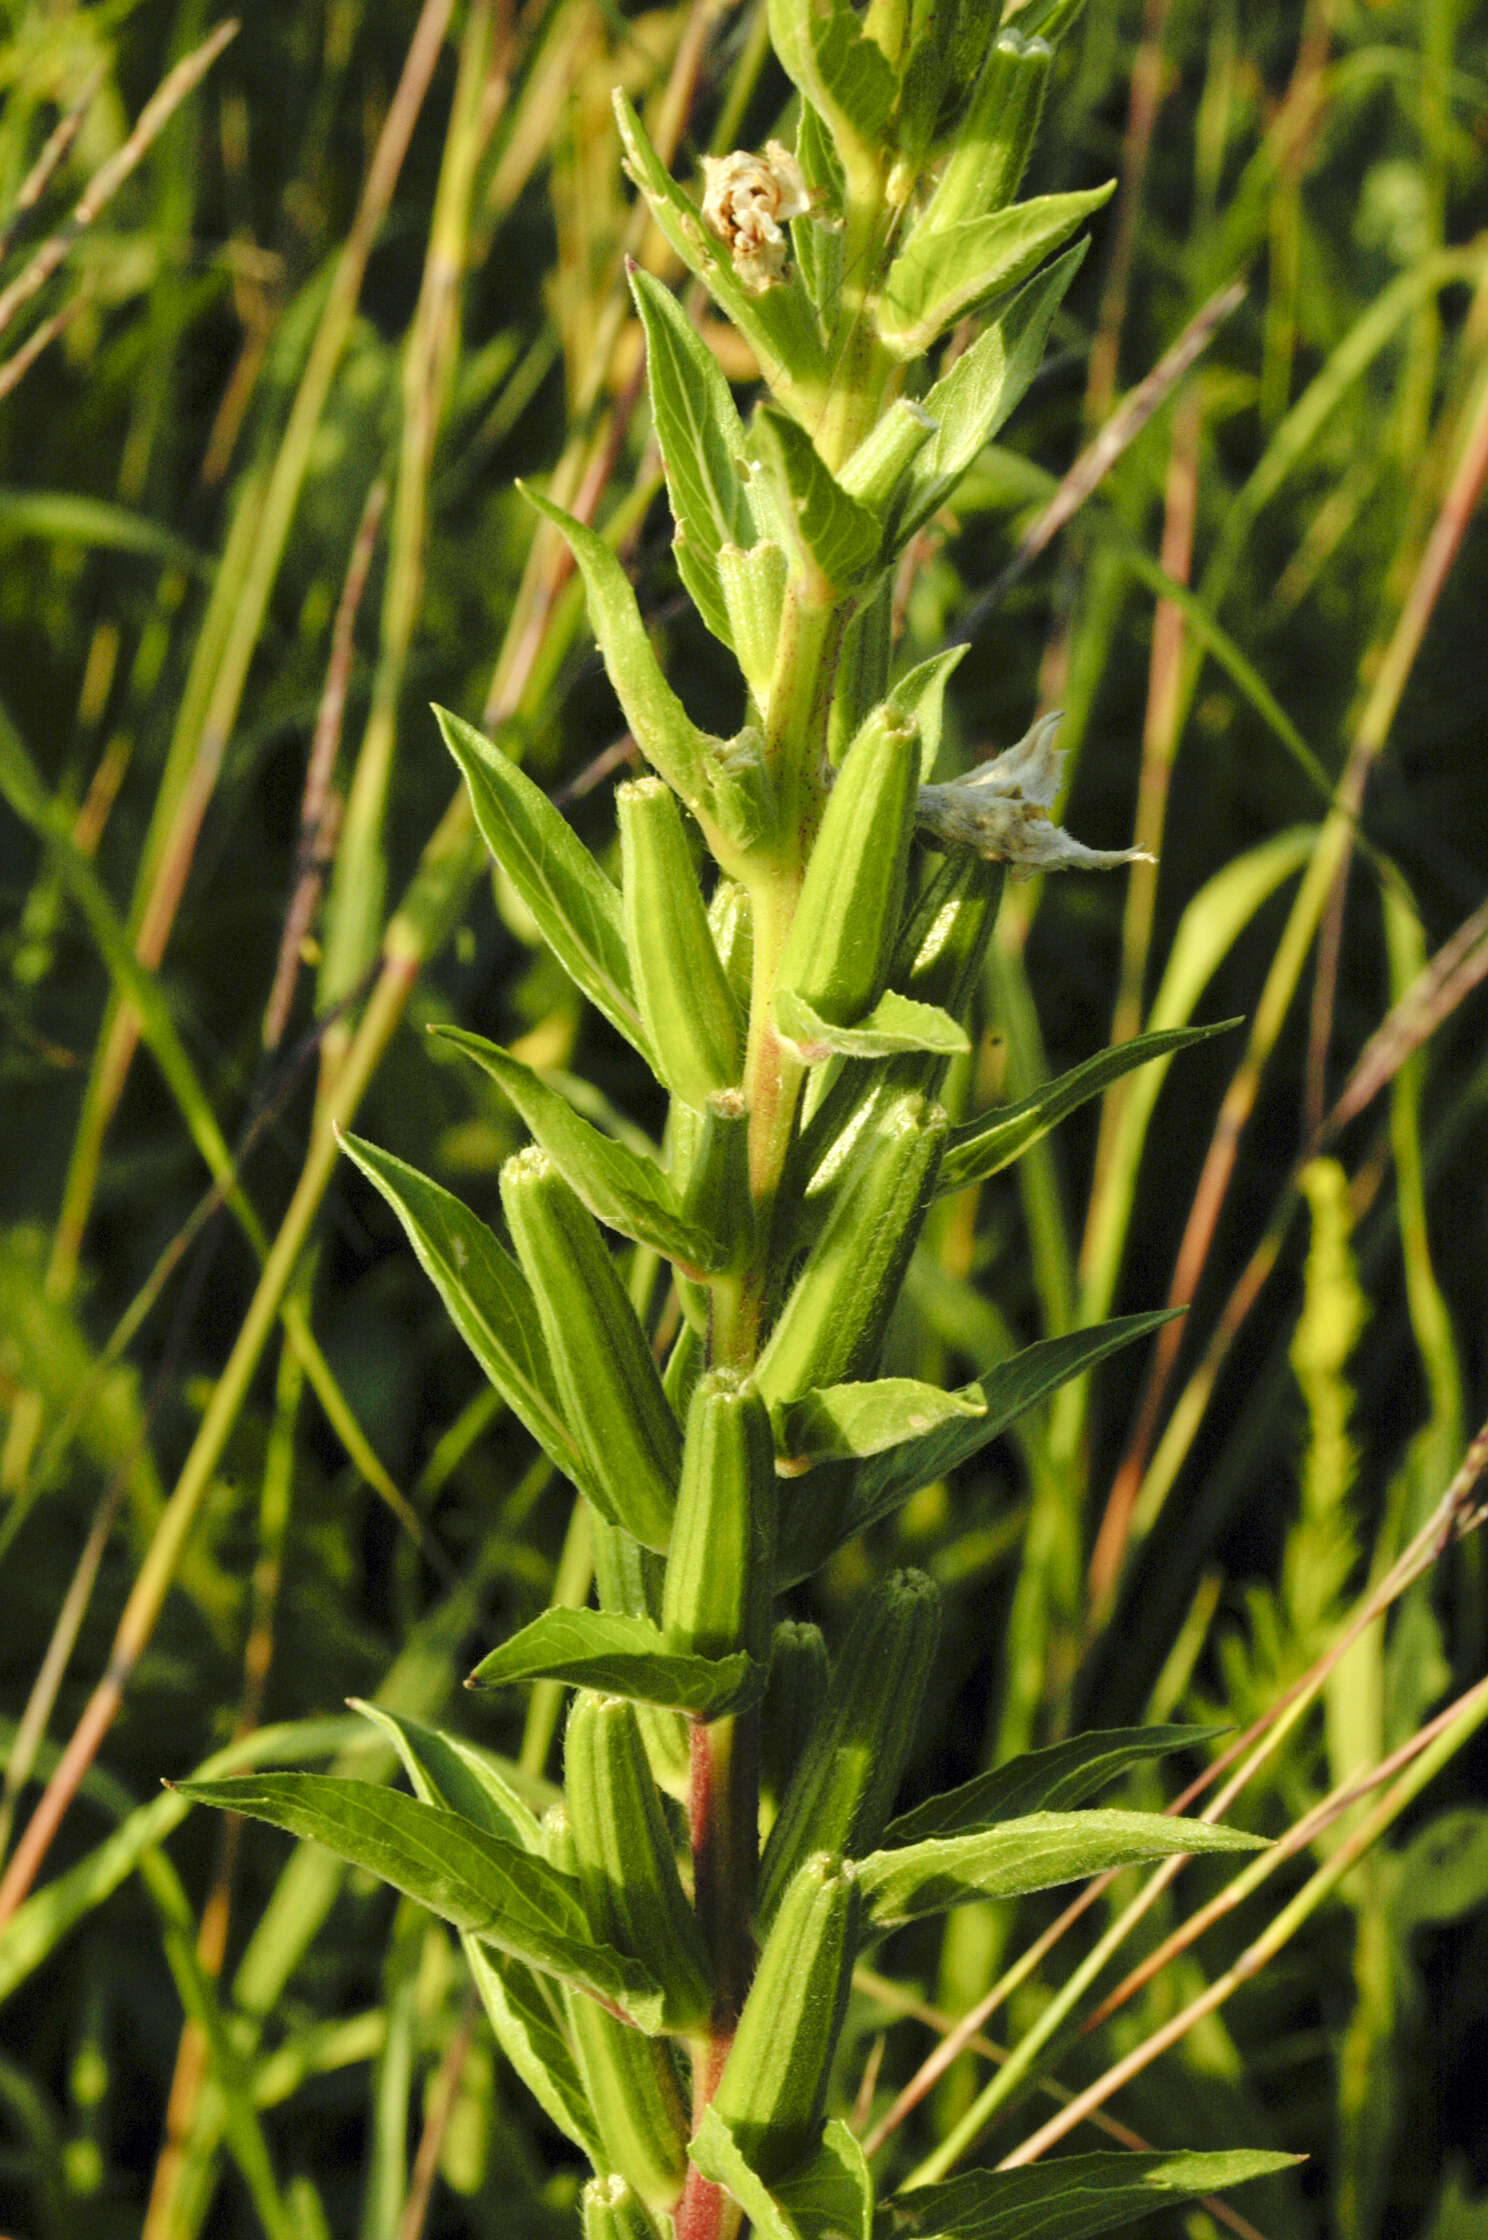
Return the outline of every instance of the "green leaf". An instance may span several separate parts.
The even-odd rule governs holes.
[[[1465,1805],[1440,1812],[1406,1842],[1392,1863],[1394,1880],[1390,1909],[1399,1934],[1408,1934],[1419,1926],[1449,1923],[1479,1909],[1488,1898],[1488,1810]]]
[[[970,1047],[965,1029],[945,1011],[889,990],[856,1025],[844,1028],[824,1019],[792,989],[778,989],[775,1002],[777,1026],[809,1066],[839,1055],[860,1058],[888,1056],[913,1051],[930,1051],[940,1055],[963,1055]]]
[[[942,1196],[987,1178],[1008,1166],[1068,1115],[1132,1070],[1238,1027],[1244,1021],[1234,1018],[1212,1024],[1152,1032],[1111,1047],[989,1117],[953,1130],[937,1189]]]
[[[1050,324],[1088,249],[1084,240],[1071,247],[1052,266],[1021,290],[922,401],[924,411],[936,425],[936,433],[913,463],[899,521],[901,538],[914,531],[951,498],[963,475],[998,432],[1025,393],[1043,359]]]
[[[717,361],[670,292],[638,268],[630,273],[631,288],[646,336],[648,377],[654,422],[678,533],[677,556],[688,590],[710,630],[726,645],[733,646],[732,625],[718,581],[718,557],[721,546],[751,547],[757,536],[741,472],[746,446],[744,430]]]
[[[879,337],[895,355],[907,361],[923,354],[951,324],[985,297],[1017,286],[1087,217],[1105,203],[1114,189],[1114,181],[1094,190],[1033,198],[991,215],[940,229],[918,226],[889,272],[879,304]]]
[[[874,513],[842,487],[820,456],[806,430],[777,407],[766,404],[756,413],[751,432],[763,471],[773,486],[775,511],[791,535],[804,562],[840,593],[860,586],[879,563],[883,529]]]
[[[781,1409],[777,1443],[783,1456],[795,1465],[872,1456],[955,1421],[982,1418],[987,1404],[978,1386],[956,1392],[903,1376],[814,1389]]]
[[[1255,2150],[1233,2150],[1212,2153],[1102,2152],[1070,2156],[1007,2170],[973,2171],[946,2182],[906,2192],[891,2204],[885,2240],[1036,2240],[1081,2240],[1147,2216],[1166,2204],[1199,2197],[1292,2167],[1305,2158]]]
[[[496,746],[460,718],[437,706],[434,712],[446,742],[467,782],[478,827],[487,845],[533,915],[547,943],[571,980],[643,1056],[650,1058],[633,990],[617,891],[560,814],[536,785]]]
[[[555,1608],[545,1612],[484,1658],[466,1685],[484,1688],[544,1677],[705,1718],[736,1706],[748,1693],[758,1674],[752,1658],[742,1653],[716,1659],[669,1651],[660,1628],[647,1619],[596,1611]]]
[[[1264,1846],[1264,1839],[1240,1830],[1176,1816],[1108,1809],[1033,1814],[967,1835],[928,1839],[906,1847],[875,1852],[860,1862],[859,1873],[867,1915],[879,1929],[896,1927],[981,1898],[1006,1898],[1051,1888],[1122,1866],[1189,1854],[1249,1852]]]
[[[575,1193],[597,1219],[696,1274],[712,1271],[728,1258],[727,1248],[683,1217],[667,1178],[656,1164],[594,1127],[531,1069],[483,1037],[441,1024],[431,1031],[470,1057],[498,1084]]]
[[[778,58],[795,85],[828,124],[843,160],[852,167],[854,157],[866,157],[880,142],[898,94],[895,75],[881,47],[863,34],[853,9],[843,0],[769,0],[770,35]]]
[[[601,2150],[589,2110],[588,2098],[552,1992],[531,1967],[465,1933],[461,1939],[466,1962],[501,2048],[517,2073],[558,2128],[597,2163]],[[541,1840],[536,1818],[486,1754],[419,1721],[358,1700],[353,1706],[391,1738],[417,1796],[425,1803],[451,1809],[489,1833],[540,1856]]]
[[[690,2145],[690,2157],[705,2177],[722,2186],[745,2212],[759,2240],[870,2240],[872,2221],[872,2184],[860,2144],[846,2125],[836,2118],[826,2124],[820,2149],[786,2177],[767,2184],[749,2164],[732,2131],[716,2108],[709,2106]]]
[[[889,696],[891,703],[913,721],[919,733],[921,756],[920,772],[922,782],[928,780],[938,755],[942,728],[945,690],[949,679],[967,650],[965,642],[950,647],[910,669],[892,688]]]
[[[215,573],[215,560],[143,513],[102,500],[66,491],[0,488],[0,534],[138,555],[210,580]]]
[[[760,295],[751,294],[736,275],[728,255],[705,226],[699,208],[672,180],[624,93],[617,89],[613,101],[628,168],[648,203],[660,231],[686,267],[703,280],[717,302],[754,351],[764,378],[773,392],[804,412],[814,409],[826,371],[825,355],[813,306],[798,276]]]
[[[731,643],[751,692],[762,707],[767,703],[775,666],[788,570],[784,551],[778,543],[766,539],[746,549],[725,545],[718,554],[717,567],[720,591],[726,607]]]
[[[653,2034],[661,2025],[661,1992],[641,1965],[593,1939],[574,1878],[451,1812],[379,1785],[332,1776],[285,1773],[181,1785],[181,1792],[197,1802],[244,1814],[321,1845],[349,1863],[371,1872],[460,1929],[569,1984]]]
[[[455,1196],[405,1162],[359,1138],[342,1133],[342,1149],[378,1189],[395,1211],[423,1268],[433,1282],[454,1325],[497,1390],[559,1470],[583,1491],[591,1492],[591,1480],[579,1447],[567,1425],[530,1288],[518,1267],[487,1226]]]
[[[1089,1732],[1017,1757],[955,1789],[936,1796],[891,1823],[885,1834],[885,1846],[959,1834],[1037,1812],[1070,1811],[1136,1765],[1184,1749],[1200,1747],[1226,1731],[1220,1727],[1174,1725]]]
[[[617,556],[601,536],[520,480],[517,485],[532,506],[563,533],[584,579],[590,618],[608,675],[639,749],[695,815],[706,819],[708,812],[707,762],[709,753],[721,744],[694,724],[663,673],[645,628],[633,588]]]
[[[917,1490],[969,1459],[1029,1408],[1068,1381],[1171,1319],[1169,1311],[1158,1310],[1111,1320],[1091,1328],[1039,1341],[991,1369],[963,1391],[969,1396],[979,1389],[986,1402],[986,1414],[976,1420],[952,1422],[869,1462],[861,1474],[841,1537],[848,1538],[885,1517]]]

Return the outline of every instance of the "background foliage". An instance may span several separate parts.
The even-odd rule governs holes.
[[[623,83],[686,173],[701,148],[762,142],[784,99],[755,6],[326,2],[256,8],[0,337],[19,378],[0,400],[0,879],[4,879],[3,1692],[10,1917],[0,1929],[0,2213],[13,2233],[546,2233],[570,2228],[575,2173],[482,2036],[445,1933],[267,1830],[228,1836],[157,1789],[233,1742],[264,1761],[386,1766],[340,1707],[349,1693],[463,1723],[542,1781],[555,1706],[457,1694],[477,1656],[564,1589],[569,1498],[493,1404],[383,1207],[329,1146],[333,1113],[495,1212],[495,1170],[519,1137],[503,1101],[421,1031],[458,1020],[584,1082],[617,1129],[656,1126],[631,1054],[576,998],[468,838],[426,703],[512,721],[528,766],[601,845],[627,748],[559,551],[510,491],[525,472],[612,521],[693,712],[731,729],[707,641],[680,613],[620,260],[670,273],[621,176],[608,98]],[[1034,392],[903,590],[908,644],[974,635],[951,692],[951,748],[966,764],[1060,705],[1075,769],[1071,826],[1096,845],[1161,837],[1159,875],[1009,890],[969,1097],[1027,1092],[1136,1025],[1245,1015],[1150,1094],[1129,1082],[938,1218],[894,1346],[906,1372],[954,1377],[1109,1310],[1193,1300],[1178,1356],[1126,1357],[837,1561],[817,1588],[841,1608],[891,1559],[925,1565],[950,1596],[937,1723],[921,1740],[922,1790],[1073,1726],[1189,1715],[1245,1724],[1307,1671],[1440,1495],[1484,1406],[1482,904],[1488,844],[1479,492],[1488,451],[1485,14],[1475,0],[1267,7],[1094,1],[1063,47],[1033,188],[1119,181]],[[1313,2158],[1243,2200],[1268,2235],[1487,2233],[1488,1823],[1471,1743],[1272,1963],[1115,2104],[1149,2138],[1276,2144]],[[213,23],[200,5],[12,5],[0,145],[7,290]],[[1241,1812],[1276,1835],[1482,1676],[1483,1551],[1468,1540],[1364,1637],[1249,1791]],[[1062,474],[1218,287],[1240,274],[1246,296],[1057,536],[1003,575]],[[1058,2069],[1076,2089],[1222,1972],[1281,1904],[1273,1889],[1159,1974]],[[1053,1909],[960,1914],[943,1942],[900,1940],[931,2008],[959,2014]],[[1381,1021],[1459,928],[1463,958],[1435,1010],[1395,1015],[1413,1055],[1329,1138],[1343,1171],[1296,1169]],[[932,2042],[865,1982],[851,2051],[879,2116]],[[951,2133],[988,2071],[968,2054],[907,2122],[915,2154]],[[304,789],[331,678],[345,693],[331,817]],[[1014,1996],[1010,2032],[1033,2023],[1089,1924]],[[32,204],[25,184],[49,134],[76,109],[76,135]],[[71,1742],[56,1800],[83,1778],[49,1843],[29,1816]],[[1290,1897],[1348,1820],[1278,1872]],[[345,591],[362,521],[371,568],[354,618]],[[67,323],[27,369],[13,356],[59,311]],[[330,857],[314,921],[290,914]],[[303,946],[288,1014],[270,992]]]

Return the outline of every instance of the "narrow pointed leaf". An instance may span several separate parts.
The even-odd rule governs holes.
[[[729,637],[745,679],[759,704],[766,706],[775,665],[788,570],[784,551],[778,543],[766,539],[745,549],[725,544],[716,558],[720,590],[727,611]]]
[[[925,397],[923,407],[937,431],[913,462],[899,524],[901,537],[918,528],[951,497],[965,472],[999,431],[1024,394],[1042,362],[1050,324],[1085,255],[1087,242],[1072,245],[1052,266],[1022,289]]]
[[[922,783],[928,779],[938,756],[942,728],[945,690],[950,678],[968,648],[964,642],[953,646],[917,665],[904,675],[891,690],[891,702],[913,721],[920,735],[920,770]]]
[[[885,1834],[886,1847],[960,1834],[1038,1812],[1073,1810],[1133,1767],[1183,1749],[1198,1748],[1226,1731],[1219,1727],[1173,1725],[1099,1731],[1072,1737],[1043,1749],[1019,1755],[1002,1766],[929,1800],[891,1823]]]
[[[890,2205],[884,2240],[1036,2240],[1083,2240],[1153,2214],[1158,2209],[1296,2166],[1303,2157],[1253,2150],[1232,2150],[1210,2153],[1109,2151],[1069,2156],[1007,2170],[980,2170],[902,2194]]]
[[[480,833],[537,922],[545,940],[572,981],[643,1056],[649,1055],[633,990],[617,891],[558,811],[514,763],[471,725],[444,709],[434,709],[443,735],[467,783]]]
[[[795,1464],[869,1457],[958,1421],[979,1419],[986,1414],[986,1400],[977,1386],[955,1392],[911,1378],[892,1377],[813,1390],[782,1408],[777,1441],[781,1454]]]
[[[975,1384],[962,1388],[967,1395],[979,1389],[986,1402],[986,1414],[978,1419],[955,1421],[869,1461],[861,1474],[842,1537],[864,1530],[900,1506],[911,1494],[973,1456],[1019,1416],[1062,1385],[1171,1319],[1169,1311],[1157,1310],[1110,1320],[1093,1328],[1039,1341],[986,1372]]]
[[[343,1133],[341,1147],[390,1203],[452,1320],[487,1376],[558,1469],[583,1491],[591,1492],[591,1479],[577,1443],[567,1425],[532,1294],[523,1274],[484,1222],[451,1193],[403,1161],[364,1140]]]
[[[698,1716],[711,1716],[742,1701],[757,1677],[757,1667],[745,1653],[714,1659],[669,1650],[660,1628],[647,1619],[597,1611],[554,1608],[543,1613],[480,1662],[467,1684],[480,1689],[544,1677]]]
[[[530,503],[561,531],[583,576],[591,622],[608,675],[638,746],[651,764],[697,816],[707,816],[706,766],[709,747],[717,744],[695,725],[666,679],[646,631],[632,585],[614,552],[601,536],[524,483],[518,485]]]
[[[352,1706],[392,1741],[416,1795],[425,1802],[455,1812],[489,1834],[535,1854],[543,1853],[537,1817],[487,1754],[423,1722],[361,1699],[351,1699]]]
[[[945,1011],[890,990],[854,1026],[839,1026],[823,1018],[795,990],[780,988],[775,1001],[777,1025],[807,1064],[820,1064],[835,1056],[863,1058],[889,1056],[912,1051],[928,1051],[945,1056],[964,1054],[970,1047],[965,1029]]]
[[[614,104],[628,169],[647,201],[660,231],[686,267],[701,279],[753,350],[772,391],[806,408],[814,401],[825,373],[825,356],[813,306],[798,276],[760,295],[751,294],[735,272],[728,254],[704,224],[699,206],[673,182],[625,94],[616,90]]]
[[[700,1274],[719,1266],[727,1256],[725,1247],[696,1224],[684,1219],[667,1178],[656,1164],[594,1127],[536,1073],[496,1045],[475,1034],[441,1025],[433,1031],[472,1058],[501,1088],[571,1188],[596,1218],[625,1236]]]
[[[713,2107],[708,2108],[691,2144],[690,2157],[705,2177],[724,2187],[749,2217],[751,2230],[763,2240],[869,2240],[872,2228],[872,2186],[860,2143],[838,2118],[827,2123],[820,2149],[786,2176],[769,2184],[750,2166],[731,2128]]]
[[[1140,1036],[1107,1049],[989,1117],[954,1130],[940,1176],[939,1193],[945,1196],[1002,1170],[1071,1113],[1131,1071],[1242,1025],[1240,1018],[1200,1026],[1164,1030]]]
[[[994,214],[941,229],[917,228],[887,275],[879,316],[879,335],[889,349],[906,361],[925,352],[952,323],[988,295],[1015,287],[1088,216],[1103,205],[1113,190],[1113,182],[1093,190],[1034,198]]]
[[[325,1847],[350,1864],[366,1869],[452,1924],[617,2009],[650,2034],[661,2027],[661,1991],[644,1967],[593,1939],[575,1880],[539,1858],[492,1836],[456,1814],[375,1784],[329,1776],[285,1773],[181,1785],[181,1792],[195,1801],[246,1814]]]
[[[982,1898],[1007,1898],[1063,1885],[1117,1867],[1189,1854],[1249,1852],[1262,1847],[1265,1840],[1238,1829],[1168,1815],[1093,1808],[1085,1811],[1033,1814],[969,1835],[928,1839],[899,1849],[877,1851],[859,1863],[866,1913],[878,1928],[895,1927]]]
[[[882,541],[881,525],[871,510],[844,490],[821,458],[806,430],[776,407],[765,405],[756,415],[752,435],[765,471],[774,482],[777,504],[801,550],[828,584],[841,591],[857,587],[876,566]]]

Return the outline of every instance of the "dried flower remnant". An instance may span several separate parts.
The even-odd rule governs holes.
[[[1050,744],[1061,717],[1057,712],[1036,722],[1022,740],[953,783],[921,786],[917,803],[917,825],[928,842],[944,849],[966,846],[988,859],[1007,862],[1015,879],[1026,879],[1044,870],[1113,868],[1139,860],[1153,860],[1148,851],[1139,848],[1111,851],[1090,849],[1057,826],[1047,814],[1060,789],[1065,753]]]
[[[789,243],[783,229],[788,221],[809,214],[811,197],[797,159],[780,142],[771,139],[761,156],[737,150],[724,157],[703,157],[705,188],[702,212],[705,223],[728,248],[736,274],[751,294],[763,294],[786,279]]]

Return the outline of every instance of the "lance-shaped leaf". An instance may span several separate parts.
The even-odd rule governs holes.
[[[661,2027],[661,1993],[648,1970],[592,1938],[576,1881],[541,1858],[488,1834],[459,1815],[379,1785],[332,1776],[284,1773],[180,1785],[190,1799],[245,1814],[322,1845],[350,1864],[364,1868],[460,1929],[565,1982],[653,2034]]]
[[[663,673],[648,636],[631,583],[615,553],[602,537],[526,484],[518,482],[529,503],[563,533],[583,577],[592,626],[611,682],[639,749],[697,817],[708,813],[707,754],[720,744],[694,724]]]
[[[655,1163],[597,1129],[531,1069],[494,1044],[468,1031],[440,1025],[433,1032],[468,1055],[498,1084],[574,1192],[599,1221],[698,1274],[721,1265],[728,1252],[721,1242],[684,1218],[668,1180]]]
[[[920,735],[922,781],[928,778],[938,755],[943,721],[945,690],[951,676],[967,650],[965,642],[950,647],[912,668],[893,686],[890,696],[891,702],[913,721]]]
[[[922,407],[937,431],[912,463],[900,518],[899,534],[907,537],[951,498],[963,475],[999,431],[1024,394],[1043,360],[1050,323],[1086,254],[1087,242],[1072,245],[1049,269],[1024,286],[927,395]]]
[[[902,2194],[888,2208],[882,2240],[1032,2240],[1082,2240],[1152,2215],[1156,2210],[1293,2167],[1304,2158],[1256,2150],[1232,2150],[1209,2153],[1112,2151],[1059,2157],[1052,2161],[1003,2170],[980,2170]]]
[[[878,313],[879,337],[896,356],[908,360],[922,354],[957,319],[989,295],[1017,286],[1094,211],[1110,197],[1115,182],[1093,190],[1034,198],[988,216],[941,229],[917,227],[887,275]]]
[[[878,1928],[892,1928],[982,1898],[1008,1898],[1054,1887],[1119,1867],[1190,1854],[1249,1852],[1264,1846],[1265,1839],[1240,1830],[1176,1816],[1109,1809],[1032,1814],[972,1834],[928,1839],[903,1847],[875,1852],[859,1863],[866,1913]]]
[[[672,180],[626,96],[617,89],[613,100],[628,168],[648,203],[660,231],[686,267],[700,278],[753,350],[772,392],[805,413],[815,407],[826,372],[825,355],[814,309],[798,276],[761,294],[752,294],[735,272],[727,252],[705,226],[698,206]]]
[[[617,890],[566,822],[538,787],[498,748],[462,719],[437,706],[435,713],[446,742],[464,776],[481,836],[532,914],[545,940],[572,981],[642,1055],[650,1058],[633,989]]]
[[[986,1415],[970,1420],[956,1420],[867,1462],[844,1522],[843,1538],[867,1529],[900,1506],[910,1495],[969,1459],[1023,1413],[1065,1383],[1171,1319],[1169,1311],[1157,1310],[1107,1321],[1092,1328],[1037,1342],[996,1366],[963,1390],[968,1396],[979,1389],[986,1403]]]
[[[706,1718],[736,1707],[763,1676],[743,1652],[718,1659],[670,1651],[660,1628],[647,1619],[605,1612],[556,1608],[543,1613],[481,1661],[466,1685],[482,1688],[546,1678]]]
[[[449,1191],[392,1154],[352,1135],[342,1134],[342,1148],[393,1207],[420,1262],[437,1289],[451,1319],[489,1379],[560,1472],[592,1497],[592,1480],[577,1442],[568,1427],[530,1288],[518,1267],[484,1222]]]
[[[893,1377],[816,1389],[778,1410],[777,1444],[781,1455],[797,1468],[828,1460],[847,1460],[875,1455],[954,1422],[980,1419],[986,1412],[986,1401],[978,1386],[955,1392],[911,1378]]]
[[[633,268],[629,280],[646,336],[648,377],[654,422],[678,533],[676,548],[679,572],[710,630],[726,645],[733,645],[732,626],[718,579],[718,557],[721,546],[751,547],[757,535],[741,474],[746,436],[718,363],[672,295],[648,274]]]
[[[464,1932],[461,1939],[466,1962],[499,2044],[514,2069],[561,2132],[597,2161],[601,2150],[583,2082],[562,2021],[558,1995],[545,1979],[522,1962]],[[530,1853],[543,1852],[537,1821],[486,1754],[423,1723],[370,1703],[356,1702],[355,1707],[392,1739],[416,1795],[425,1803],[446,1808]]]
[[[842,487],[820,456],[807,431],[775,406],[762,405],[752,425],[752,447],[773,490],[775,516],[786,525],[804,565],[815,571],[838,593],[859,587],[877,567],[882,539],[881,525],[872,511]]]
[[[1129,1072],[1241,1025],[1238,1018],[1206,1025],[1155,1031],[1109,1048],[988,1117],[954,1130],[940,1175],[939,1194],[946,1195],[1001,1171],[1067,1116]]]
[[[897,95],[896,77],[881,47],[862,33],[855,10],[840,0],[769,0],[770,35],[778,58],[795,85],[829,126],[844,162],[855,169],[869,159],[881,139]]]
[[[766,539],[745,549],[725,544],[716,558],[721,597],[727,612],[729,637],[744,677],[761,708],[766,708],[776,660],[788,570],[784,551],[777,542]]]
[[[768,2185],[747,2159],[730,2125],[710,2105],[690,2145],[690,2157],[705,2177],[724,2188],[744,2211],[758,2240],[870,2240],[873,2221],[872,2185],[860,2143],[840,2118],[827,2123],[820,2148],[789,2174]]]
[[[884,1835],[886,1846],[960,1834],[1037,1812],[1073,1810],[1134,1766],[1183,1749],[1200,1747],[1227,1730],[1217,1727],[1172,1725],[1100,1731],[1079,1735],[1016,1758],[947,1792],[934,1797],[892,1822]]]
[[[823,1018],[794,990],[783,988],[777,991],[775,1006],[778,1027],[807,1065],[820,1064],[835,1056],[866,1058],[889,1056],[912,1051],[929,1051],[946,1057],[965,1053],[970,1047],[966,1030],[945,1011],[890,990],[853,1026],[839,1026]]]

